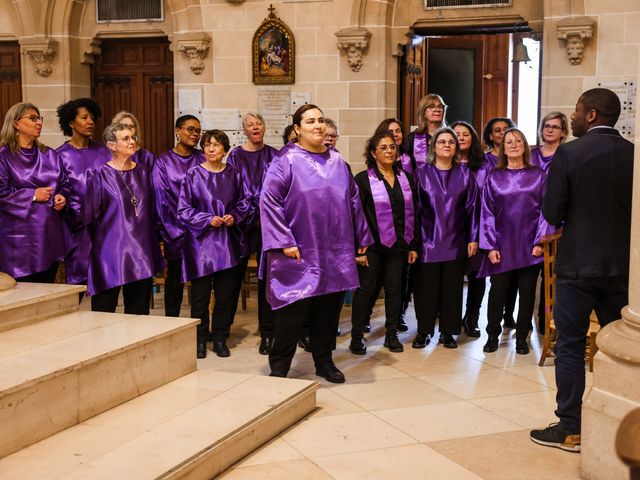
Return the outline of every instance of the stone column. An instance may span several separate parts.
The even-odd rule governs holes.
[[[624,416],[634,409],[640,407],[640,167],[634,170],[630,265],[629,304],[622,310],[622,319],[608,325],[598,333],[597,340],[599,350],[594,359],[593,387],[584,400],[582,412],[582,446],[581,461],[582,477],[588,479],[629,480],[629,470],[618,457],[615,450],[615,440],[617,431]],[[640,159],[640,110],[637,109],[635,123],[635,159]],[[636,78],[640,78],[640,69]]]

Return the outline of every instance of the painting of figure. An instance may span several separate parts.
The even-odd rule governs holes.
[[[254,83],[265,84],[271,84],[294,83],[294,64],[295,56],[293,35],[286,25],[272,13],[262,24],[255,33],[253,41],[253,77]]]

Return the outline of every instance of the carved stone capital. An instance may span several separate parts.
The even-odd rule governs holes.
[[[573,65],[577,65],[581,63],[584,52],[585,44],[593,35],[595,24],[594,20],[586,17],[572,17],[560,21],[556,24],[557,34],[557,38],[566,42],[566,49],[569,62]]]
[[[57,53],[58,49],[58,43],[56,40],[49,38],[33,38],[29,39],[25,39],[20,41],[22,53],[31,57],[35,65],[35,72],[44,77],[49,76],[52,72],[51,62]]]
[[[338,38],[337,45],[338,49],[344,51],[352,71],[357,72],[361,69],[363,62],[363,55],[367,50],[369,45],[369,41],[372,35],[370,31],[365,28],[359,27],[357,28],[344,28],[335,33],[336,37]]]
[[[191,71],[195,74],[201,74],[204,69],[204,59],[207,55],[211,44],[211,37],[209,34],[202,32],[196,32],[198,33],[176,34],[173,41],[177,43],[178,51],[181,53],[189,60],[189,64]]]
[[[102,53],[101,48],[102,40],[94,38],[89,41],[83,43],[81,63],[86,64],[95,64],[95,57]]]

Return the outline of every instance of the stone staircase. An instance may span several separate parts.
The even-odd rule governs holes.
[[[0,479],[44,478],[79,479],[212,478],[315,409],[316,382],[202,370],[197,370],[195,332],[197,320],[78,311],[78,294],[84,286],[20,284],[14,289],[0,293]]]

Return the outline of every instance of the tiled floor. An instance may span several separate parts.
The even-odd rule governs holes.
[[[497,353],[485,354],[481,351],[487,336],[473,340],[461,334],[458,349],[448,350],[433,342],[423,350],[413,350],[410,343],[415,334],[415,319],[412,307],[408,313],[409,332],[399,335],[406,351],[395,354],[383,348],[383,308],[381,300],[376,307],[366,356],[354,356],[348,351],[351,308],[343,308],[341,323],[342,333],[333,358],[347,377],[347,384],[334,385],[316,377],[310,354],[298,349],[289,376],[318,380],[322,385],[317,396],[317,411],[223,474],[225,480],[250,479],[446,479],[578,479],[580,456],[533,444],[528,437],[529,429],[554,422],[555,388],[552,360],[544,367],[537,367],[541,338],[534,330],[530,341],[531,353],[525,357],[514,354],[515,330],[506,330]],[[246,311],[239,310],[229,343],[232,356],[223,359],[210,352],[206,359],[198,361],[198,368],[259,374],[269,374],[267,358],[259,355],[255,305],[252,297]],[[155,313],[163,312],[158,294]],[[190,308],[185,305],[182,314],[188,317]],[[592,380],[587,373],[588,386]]]

